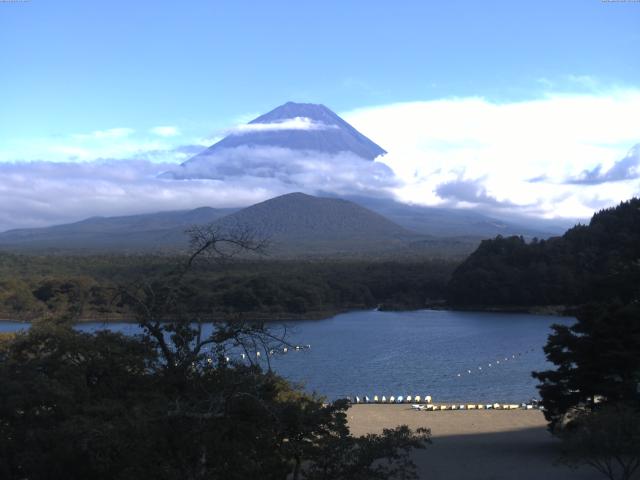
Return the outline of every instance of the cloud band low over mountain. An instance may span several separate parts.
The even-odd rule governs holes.
[[[429,205],[445,205],[542,216],[585,217],[595,210],[640,194],[640,147],[631,148],[640,141],[640,132],[633,120],[640,109],[640,89],[613,89],[586,94],[549,94],[532,100],[497,103],[481,98],[452,98],[384,105],[342,113],[343,117],[363,134],[383,146],[389,153],[373,161],[342,153],[321,154],[270,147],[239,147],[216,152],[209,161],[187,166],[169,179],[156,177],[166,171],[180,171],[179,164],[204,150],[215,141],[204,128],[194,131],[183,125],[134,130],[122,127],[39,139],[25,139],[0,146],[0,230],[68,222],[95,215],[116,215],[209,206],[243,206],[292,191],[395,195],[400,200]],[[313,122],[294,120],[302,128],[316,128]],[[184,180],[197,174],[213,177],[207,180]],[[322,136],[335,130],[314,130]],[[227,131],[221,128],[215,135],[218,139]]]
[[[0,163],[0,231],[14,228],[42,226],[71,222],[92,216],[109,216],[194,208],[202,206],[231,207],[245,206],[292,191],[304,191],[308,193],[331,192],[340,195],[378,193],[398,185],[391,170],[383,164],[362,159],[352,155],[319,155],[309,151],[303,154],[283,149],[251,149],[251,161],[247,161],[243,149],[232,149],[227,155],[217,156],[218,163],[211,163],[207,172],[191,172],[207,174],[210,178],[185,180],[158,176],[163,173],[176,168],[176,164],[151,162],[142,160],[100,160],[92,162],[34,162]]]

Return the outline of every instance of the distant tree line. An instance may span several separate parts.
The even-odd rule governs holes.
[[[449,260],[428,260],[407,262],[335,261],[318,262],[290,261],[234,261],[218,265],[197,265],[182,287],[190,292],[185,297],[185,305],[200,314],[204,308],[213,315],[254,314],[262,318],[299,317],[323,315],[350,309],[381,307],[391,309],[422,308],[428,303],[445,297],[446,284],[457,263]],[[115,286],[135,280],[161,278],[182,259],[171,257],[114,257],[111,264],[102,257],[80,257],[81,271],[65,258],[51,257],[47,260],[37,257],[20,257],[25,263],[20,267],[5,264],[0,267],[0,315],[6,318],[33,319],[64,315],[82,319],[124,318],[132,316],[130,306],[120,300],[113,301]],[[14,257],[5,255],[1,260]]]

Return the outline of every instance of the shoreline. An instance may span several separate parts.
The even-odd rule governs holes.
[[[331,310],[313,311],[299,314],[291,312],[281,312],[276,314],[242,313],[236,313],[218,312],[203,320],[203,323],[216,323],[229,320],[234,318],[269,323],[273,322],[292,321],[323,320],[344,313],[371,310],[367,309],[356,308],[356,309]],[[122,316],[115,314],[98,314],[92,317],[84,316],[74,321],[74,324],[93,323],[106,323],[139,324],[138,320],[130,316]],[[55,318],[55,315],[44,317],[36,317],[29,319],[18,319],[14,318],[0,317],[0,323],[6,322],[21,323],[26,324]]]
[[[349,308],[333,309],[310,311],[302,313],[286,312],[269,313],[263,312],[247,312],[241,313],[217,312],[205,319],[202,323],[216,323],[234,319],[239,319],[269,323],[287,321],[297,321],[324,320],[341,314],[365,311],[396,312],[415,312],[425,310],[461,312],[501,313],[541,315],[564,317],[575,316],[578,306],[555,305],[541,306],[486,306],[478,305],[470,306],[448,305],[440,303],[433,303],[418,308],[414,305],[403,308],[399,306],[386,306],[382,304],[375,308],[368,308],[364,306]],[[79,324],[88,323],[112,323],[135,324],[139,323],[134,317],[115,314],[102,314],[98,313],[94,316],[84,316],[73,322]],[[21,323],[30,323],[55,318],[54,315],[24,319],[9,318],[0,312],[0,323],[10,322]]]
[[[573,317],[581,306],[555,305],[529,305],[525,306],[493,305],[454,305],[432,304],[425,308],[432,310],[442,310],[466,312],[509,313],[515,313],[537,315],[543,315],[565,317]]]

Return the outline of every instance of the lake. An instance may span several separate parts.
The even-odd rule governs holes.
[[[536,380],[531,377],[531,371],[550,368],[542,350],[553,323],[572,324],[575,319],[541,315],[420,310],[404,312],[361,311],[342,314],[323,320],[298,321],[279,324],[287,327],[289,340],[295,344],[311,344],[311,348],[271,357],[273,369],[292,381],[304,383],[306,390],[317,392],[331,399],[347,396],[431,395],[435,401],[452,402],[521,402],[537,397]],[[136,324],[84,323],[77,328],[86,332],[106,328],[131,334],[140,331]],[[13,331],[25,328],[25,324],[16,322],[0,322],[0,331]]]

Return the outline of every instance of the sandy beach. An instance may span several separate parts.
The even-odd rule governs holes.
[[[431,429],[433,443],[424,450],[416,451],[414,457],[421,479],[440,480],[505,480],[509,479],[526,480],[571,480],[575,479],[594,480],[602,478],[600,474],[589,468],[574,470],[556,463],[559,453],[559,443],[546,430],[546,423],[541,411],[516,410],[512,411],[489,410],[420,412],[411,409],[409,405],[386,405],[362,404],[353,406],[348,412],[349,425],[353,434],[380,433],[383,429],[405,424],[412,428],[425,427]]]

